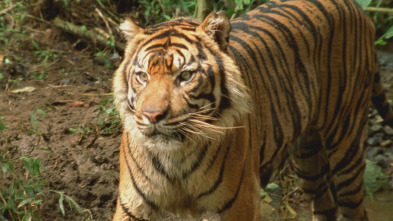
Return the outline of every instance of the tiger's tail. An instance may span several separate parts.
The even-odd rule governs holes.
[[[374,76],[374,80],[372,88],[372,95],[371,100],[373,104],[377,110],[380,115],[384,120],[383,124],[389,126],[393,128],[393,112],[392,108],[389,103],[383,88],[380,75],[379,68],[378,66],[378,70]]]

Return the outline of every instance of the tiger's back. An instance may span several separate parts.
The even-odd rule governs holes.
[[[222,220],[257,220],[261,218],[259,207],[259,186],[265,186],[288,152],[306,194],[311,196],[314,220],[335,220],[339,215],[352,220],[368,220],[362,201],[362,176],[364,169],[363,141],[366,137],[368,108],[371,99],[386,121],[392,125],[393,113],[387,102],[379,80],[378,66],[375,61],[374,26],[354,1],[334,0],[286,1],[272,0],[229,23],[224,13],[212,13],[202,23],[186,18],[181,18],[146,29],[139,27],[129,20],[121,26],[128,39],[124,60],[116,72],[114,83],[117,107],[124,123],[124,129],[120,155],[120,178],[118,203],[114,220],[158,220],[168,212],[182,215],[189,214],[198,217],[205,212],[217,214]]]
[[[350,113],[354,100],[362,99],[360,108],[365,109],[368,104],[373,76],[377,71],[377,66],[375,62],[374,39],[374,27],[358,6],[353,1],[283,1],[270,1],[265,4],[233,21],[230,38],[229,53],[236,61],[242,72],[255,106],[257,120],[261,132],[258,138],[262,142],[265,133],[270,133],[263,143],[270,142],[275,145],[284,146],[297,137],[310,125],[324,133],[330,134],[336,123],[340,122],[337,118],[346,118]],[[271,128],[277,125],[282,128],[277,128],[273,131],[264,131],[266,123]]]
[[[321,220],[331,220],[338,216],[337,209],[345,217],[357,220],[367,219],[363,208],[361,186],[364,167],[363,144],[366,134],[367,116],[374,76],[379,71],[375,60],[374,37],[375,33],[373,25],[354,1],[271,1],[234,21],[230,38],[229,52],[238,62],[240,68],[245,75],[246,84],[251,88],[250,92],[256,111],[255,127],[259,132],[256,137],[260,140],[260,167],[261,183],[266,185],[271,174],[280,162],[280,155],[291,145],[289,149],[298,175],[301,179],[304,191],[311,196],[315,217]]]

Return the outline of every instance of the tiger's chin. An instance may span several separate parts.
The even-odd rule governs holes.
[[[150,133],[148,133],[141,132],[148,140],[152,140],[156,142],[167,143],[173,142],[174,141],[183,143],[185,140],[185,136],[179,133],[174,132],[170,133],[163,133],[157,130],[154,131]]]
[[[176,131],[170,132],[167,131],[163,132],[159,130],[155,129],[156,130],[148,130],[138,129],[138,134],[140,135],[133,138],[138,138],[139,144],[151,150],[158,151],[172,151],[181,149],[184,146],[188,143],[186,137],[182,134]]]

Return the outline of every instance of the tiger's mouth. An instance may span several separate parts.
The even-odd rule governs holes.
[[[149,139],[158,140],[165,140],[169,141],[172,140],[183,141],[185,137],[185,135],[179,131],[175,130],[171,130],[162,125],[158,124],[150,124],[148,125],[138,125],[139,130],[143,135]]]
[[[183,142],[189,140],[195,142],[199,140],[207,140],[216,139],[216,134],[224,134],[227,129],[231,129],[231,127],[219,126],[213,124],[220,119],[208,115],[204,115],[204,111],[198,111],[200,112],[190,113],[191,112],[180,114],[175,117],[167,118],[161,121],[155,123],[147,121],[143,121],[143,118],[139,118],[136,114],[135,116],[137,127],[141,134],[151,141],[157,140],[174,141],[179,141]]]

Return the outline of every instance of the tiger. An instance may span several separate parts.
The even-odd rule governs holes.
[[[116,106],[124,126],[120,148],[120,173],[117,205],[113,220],[162,220],[171,215],[199,220],[206,214],[214,214],[218,220],[231,221],[244,220],[251,221],[263,219],[260,209],[260,188],[265,186],[285,159],[290,160],[305,194],[309,195],[313,220],[368,220],[362,197],[362,178],[365,168],[365,148],[363,144],[367,134],[368,110],[372,102],[388,125],[393,126],[393,114],[382,87],[374,45],[375,29],[371,21],[356,2],[349,0],[272,0],[230,21],[224,12],[212,12],[201,22],[189,17],[181,17],[149,27],[143,27],[128,18],[119,26],[127,41],[123,60],[114,74],[113,85]]]

